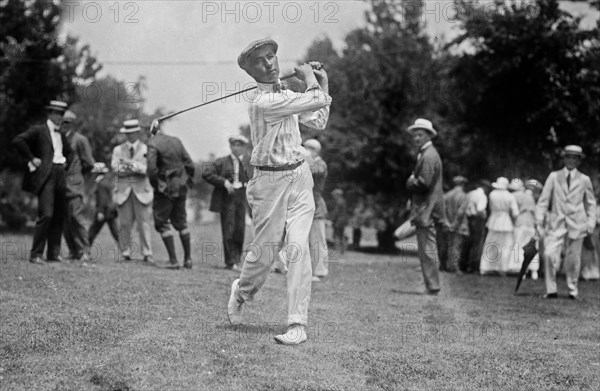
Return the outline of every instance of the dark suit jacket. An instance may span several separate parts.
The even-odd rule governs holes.
[[[49,176],[52,169],[54,152],[50,131],[45,123],[38,125],[34,125],[24,132],[17,135],[13,140],[13,144],[22,157],[29,163],[34,157],[41,159],[41,166],[37,168],[34,172],[30,172],[27,168],[23,183],[22,189],[38,195]],[[72,154],[69,144],[65,136],[61,135],[63,147],[63,154],[67,160],[67,165],[70,163]]]
[[[215,212],[221,212],[223,205],[229,200],[230,196],[227,191],[224,184],[226,179],[233,184],[234,176],[234,168],[232,156],[228,155],[217,159],[207,167],[202,176],[206,181],[215,186],[211,199],[209,210]],[[245,185],[248,181],[248,176],[247,172],[249,165],[248,159],[244,157],[241,162],[239,172],[239,181]]]
[[[115,176],[113,172],[109,171],[97,179],[97,185],[95,193],[96,199],[96,213],[104,213],[106,220],[117,215],[117,205],[114,203],[112,194],[114,188]]]
[[[73,130],[67,137],[66,137],[72,151],[72,159],[69,165],[66,184],[67,184],[67,197],[75,197],[79,196],[83,197],[85,192],[85,182],[84,175],[90,172],[93,167],[94,161],[90,144],[87,138]]]
[[[407,188],[411,195],[411,210],[410,219],[416,227],[427,227],[431,225],[435,222],[446,223],[444,207],[442,180],[442,163],[439,154],[433,145],[429,145],[421,154],[414,171],[414,180],[407,180]]]
[[[162,193],[172,198],[176,198],[187,194],[187,186],[192,186],[195,170],[194,165],[188,153],[182,143],[178,138],[159,133],[148,141],[147,170],[150,182],[155,191]]]

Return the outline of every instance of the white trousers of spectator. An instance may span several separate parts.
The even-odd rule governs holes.
[[[120,249],[123,256],[133,256],[139,250],[142,256],[152,256],[151,241],[152,217],[152,203],[145,205],[140,202],[132,191],[127,199],[123,204],[118,206],[118,217],[120,225],[119,238]],[[139,232],[139,245],[131,241],[131,232],[135,221],[137,221],[137,228]]]
[[[570,295],[578,296],[578,286],[577,286],[581,265],[581,258],[583,239],[572,239],[565,236],[556,236],[549,233],[544,239],[544,257],[545,279],[546,289],[547,293],[557,293],[556,273],[560,270],[561,258],[564,249],[564,263],[563,268],[565,272],[567,285]]]
[[[313,271],[314,276],[323,277],[328,276],[328,262],[329,264],[325,219],[314,219],[311,226],[309,237],[309,243],[310,247]]]
[[[305,162],[294,170],[280,171],[264,171],[256,169],[253,177],[247,186],[247,200],[252,209],[252,215],[255,231],[255,237],[253,242],[244,247],[246,254],[240,278],[238,296],[245,301],[250,301],[263,285],[270,273],[272,265],[281,249],[288,267],[287,280],[288,302],[288,324],[307,325],[311,288],[312,271],[309,247],[309,234],[314,215],[315,207],[312,189],[314,185],[309,165]]]

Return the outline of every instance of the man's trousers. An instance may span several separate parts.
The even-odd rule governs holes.
[[[580,273],[583,238],[579,239],[573,239],[563,236],[556,236],[549,233],[544,239],[544,267],[546,290],[549,294],[557,292],[556,273],[560,269],[561,261],[561,254],[564,249],[564,268],[569,295],[578,296],[578,289],[577,285]]]
[[[325,219],[314,219],[311,226],[309,237],[309,245],[311,253],[312,265],[314,275],[320,277],[324,277],[328,275],[328,266],[329,262],[328,251],[328,247],[326,237],[326,230]]]
[[[64,222],[64,236],[70,253],[70,257],[78,259],[82,257],[85,252],[89,251],[88,231],[85,226],[84,207],[82,196],[78,196],[67,199],[67,211],[66,218]]]
[[[243,248],[245,232],[245,225],[246,207],[247,203],[245,194],[246,188],[241,188],[236,190],[225,200],[220,213],[223,245],[223,253],[224,261],[227,266],[232,266],[240,263]]]
[[[257,169],[247,188],[248,201],[252,209],[255,232],[254,242],[245,247],[247,252],[239,283],[239,297],[245,301],[251,300],[263,285],[269,274],[273,263],[281,248],[288,264],[287,282],[288,300],[288,324],[307,325],[308,309],[311,291],[312,268],[309,247],[309,233],[315,210],[313,194],[313,181],[309,166],[306,162],[294,170],[280,171],[265,171]]]
[[[38,216],[33,236],[33,240],[31,254],[31,258],[38,257],[42,257],[46,243],[48,241],[47,255],[47,259],[56,259],[60,254],[61,239],[63,228],[63,217],[66,207],[66,176],[64,166],[55,164],[52,168],[48,178],[38,194]]]
[[[432,225],[428,227],[417,227],[417,234],[418,252],[425,284],[427,290],[432,291],[440,290],[439,279],[438,249],[436,241],[436,234],[434,226]]]
[[[120,228],[119,233],[119,244],[121,252],[123,256],[132,256],[139,249],[142,256],[152,256],[152,251],[151,246],[152,208],[151,204],[144,205],[140,202],[132,191],[127,199],[123,204],[118,206],[118,215]],[[131,232],[135,221],[137,221],[140,243],[137,245],[131,241]]]

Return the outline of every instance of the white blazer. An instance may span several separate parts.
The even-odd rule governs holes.
[[[129,146],[127,142],[117,146],[113,149],[112,160],[112,168],[116,175],[116,182],[113,191],[113,201],[118,205],[122,205],[128,198],[132,191],[138,200],[145,205],[150,204],[153,200],[153,190],[150,184],[147,174],[147,145],[141,142],[135,143],[134,153],[133,158],[130,157]]]
[[[566,234],[572,239],[580,239],[586,237],[588,230],[594,230],[596,222],[596,202],[591,181],[588,176],[576,170],[570,181],[570,187],[567,187],[567,171],[563,169],[551,173],[548,177],[536,206],[536,221],[538,225],[542,226],[546,212],[548,212],[547,233],[554,236],[560,237]]]

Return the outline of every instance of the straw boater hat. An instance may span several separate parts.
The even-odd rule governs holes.
[[[72,123],[76,121],[77,117],[75,113],[69,110],[68,110],[64,113],[63,118],[63,122],[66,123]]]
[[[331,194],[334,195],[342,196],[343,194],[343,190],[338,188],[337,188],[333,190]]]
[[[503,177],[499,177],[492,185],[492,186],[494,189],[503,190],[507,190],[507,189],[509,185],[509,181],[507,178]]]
[[[143,129],[140,127],[139,120],[137,119],[131,119],[123,122],[123,126],[120,130],[120,133],[131,133],[140,131]]]
[[[567,147],[566,145],[561,153],[561,156],[576,156],[582,159],[586,156],[583,152],[582,147],[581,147],[577,145],[567,145]]]
[[[307,148],[314,149],[318,154],[321,150],[321,144],[318,140],[314,139],[307,139],[303,144],[305,148]]]
[[[539,190],[541,191],[543,187],[541,183],[535,179],[530,179],[525,182],[525,187],[530,190]]]
[[[248,144],[249,141],[245,136],[241,135],[236,135],[235,136],[231,136],[228,140],[230,144],[237,142],[239,142],[243,144]]]
[[[273,51],[276,55],[278,48],[278,44],[274,40],[267,38],[263,38],[265,39],[260,39],[252,42],[242,51],[238,57],[237,62],[241,69],[246,70],[246,62],[249,56],[257,49],[266,45],[270,45],[273,49]]]
[[[426,119],[418,118],[413,125],[409,126],[407,130],[409,131],[409,132],[417,129],[421,129],[425,130],[430,133],[432,137],[436,136],[437,135],[437,131],[433,128],[432,122]]]
[[[62,101],[54,100],[52,100],[45,108],[48,110],[64,113],[67,109],[68,108],[68,104]]]

